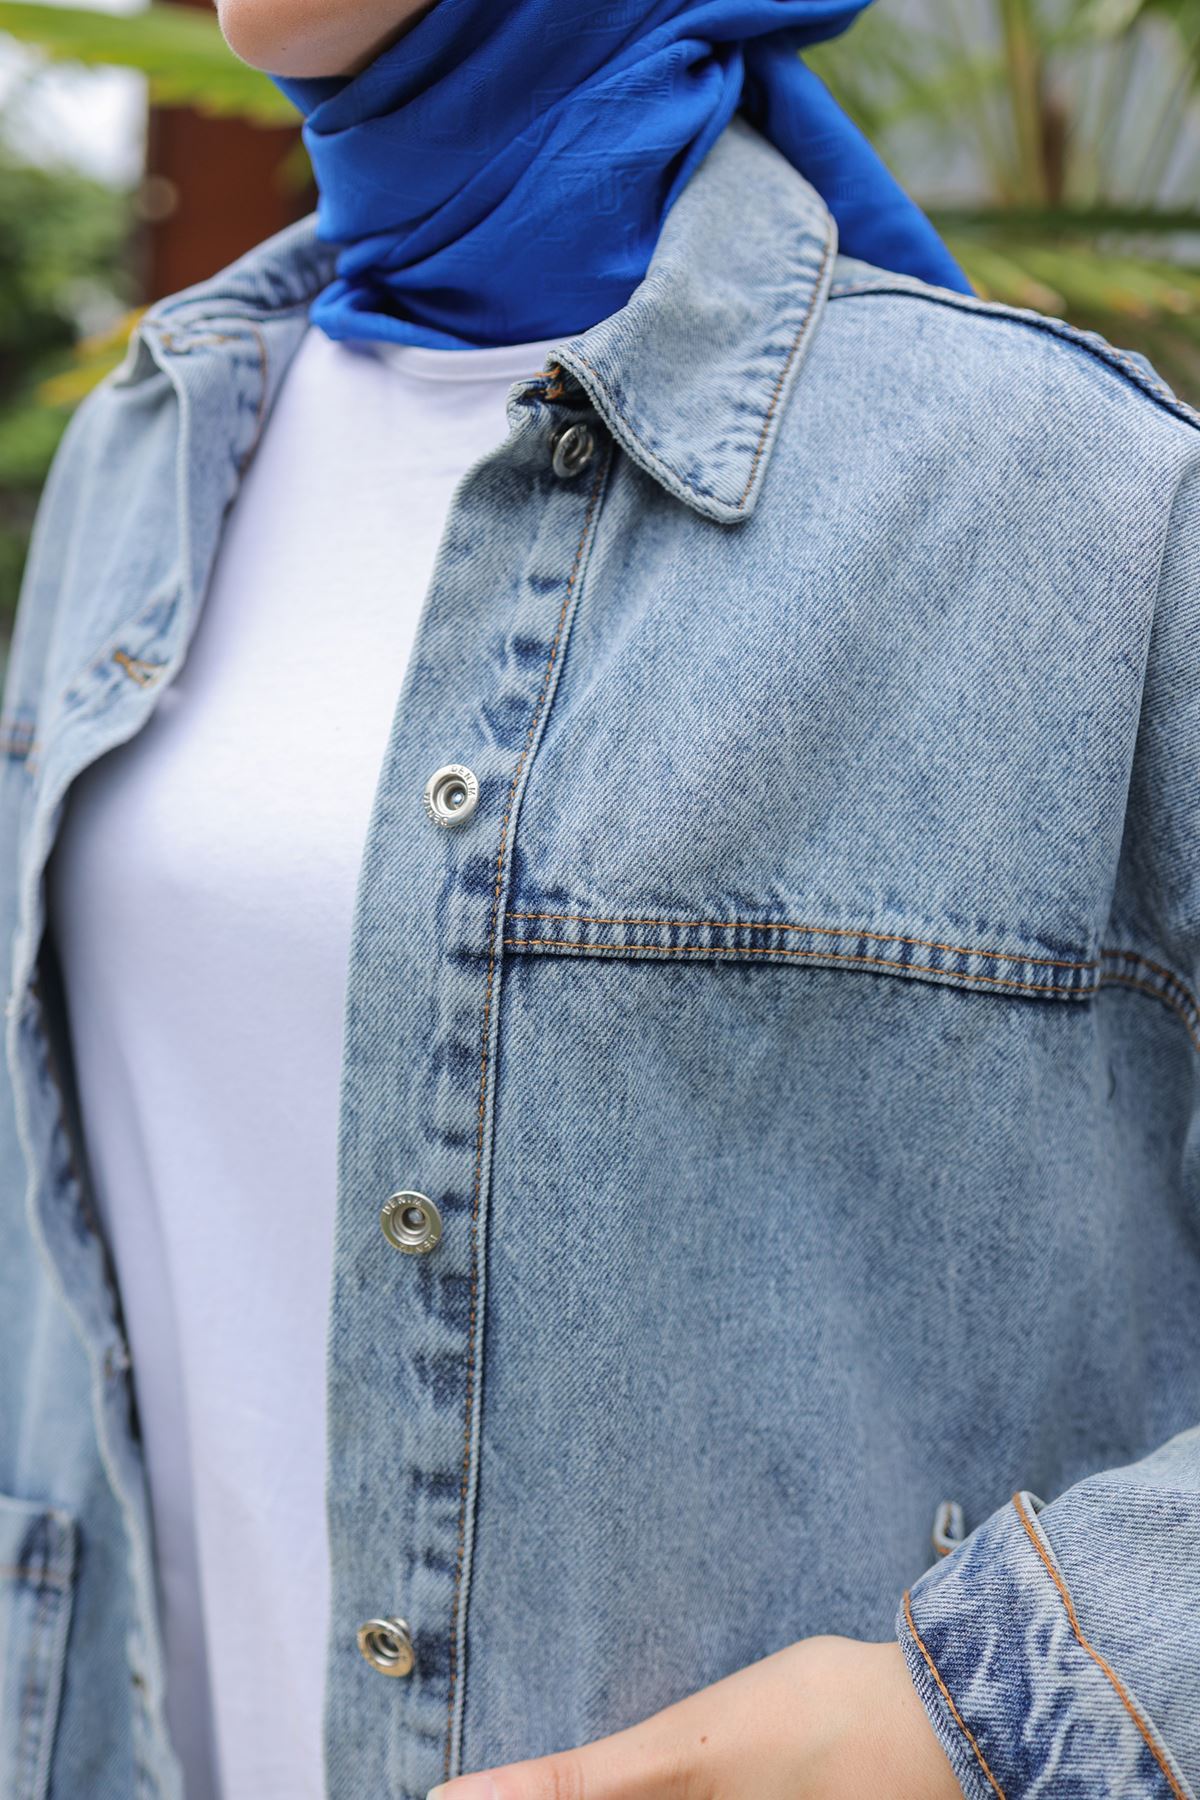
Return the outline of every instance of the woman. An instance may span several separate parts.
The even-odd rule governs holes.
[[[1200,423],[1140,361],[1051,319],[983,303],[794,53],[850,20],[835,0],[226,2],[225,33],[301,105],[321,195],[318,214],[144,317],[124,365],[74,418],[40,513],[5,692],[6,911],[11,942],[0,1323],[5,1792],[96,1797],[705,1800],[1188,1795],[1200,1791],[1200,1195],[1196,1156]]]

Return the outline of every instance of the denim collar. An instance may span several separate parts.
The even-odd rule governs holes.
[[[779,422],[828,295],[837,248],[833,218],[814,188],[753,128],[736,116],[703,161],[667,218],[646,277],[625,306],[595,326],[561,341],[550,353],[545,384],[551,392],[559,370],[578,383],[626,453],[669,492],[709,518],[729,524],[749,516],[757,499]],[[254,412],[264,418],[306,323],[307,304],[331,276],[335,251],[316,240],[314,213],[250,251],[220,274],[151,306],[140,322],[139,335],[154,338],[159,354],[174,355],[253,342],[259,388]]]

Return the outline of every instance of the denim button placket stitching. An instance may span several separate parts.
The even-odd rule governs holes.
[[[391,1443],[394,1474],[365,1533],[353,1486],[333,1471],[329,1511],[333,1575],[327,1754],[336,1762],[369,1746],[366,1778],[409,1800],[456,1771],[468,1664],[464,1628],[471,1576],[473,1500],[482,1389],[488,1153],[501,971],[503,904],[523,783],[551,702],[610,464],[607,436],[596,428],[585,481],[559,480],[551,470],[553,430],[584,415],[549,403],[531,387],[508,442],[463,480],[448,518],[413,655],[414,666],[452,656],[466,668],[455,700],[423,704],[418,692],[397,713],[383,762],[361,876],[346,1012],[347,1120],[378,1113],[381,1080],[392,1095],[387,1133],[346,1132],[339,1148],[339,1210],[330,1338],[330,1401],[344,1439]],[[471,774],[477,791],[468,827],[433,831],[411,801],[412,767]],[[403,1687],[370,1682],[359,1630],[394,1612],[409,1622],[415,1665]],[[402,1251],[373,1202],[371,1231],[363,1233],[363,1196],[381,1192],[394,1228],[413,1206],[442,1217],[435,1253],[387,1257],[377,1232]],[[364,1384],[360,1367],[368,1344],[379,1377]],[[421,1172],[411,1186],[394,1181],[398,1164]],[[460,751],[457,764],[437,757],[448,744]]]
[[[489,949],[481,1030],[479,1092],[471,1216],[471,1339],[466,1382],[464,1442],[456,1567],[456,1605],[450,1648],[450,1679],[443,1777],[453,1774],[462,1704],[458,1666],[465,1656],[462,1635],[469,1575],[465,1565],[473,1454],[475,1450],[480,1389],[477,1322],[482,1323],[481,1213],[486,1202],[485,1149],[497,1026],[496,996],[497,972],[502,954],[504,900],[522,779],[551,700],[586,551],[593,534],[594,521],[607,470],[607,458],[600,465],[587,493],[581,520],[578,503],[573,510],[579,525],[578,544],[566,581],[530,723],[513,772],[499,838],[488,928]]]

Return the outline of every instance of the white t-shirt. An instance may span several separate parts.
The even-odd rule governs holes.
[[[344,996],[356,888],[372,803],[403,676],[454,488],[470,465],[506,437],[509,384],[542,368],[549,342],[469,352],[334,342],[310,327],[288,369],[266,431],[232,508],[199,624],[182,669],[139,734],[92,764],[73,786],[47,878],[51,927],[61,955],[84,1124],[100,1209],[125,1304],[161,1570],[170,1724],[184,1764],[188,1800],[320,1800],[329,1580],[324,1502],[326,1329],[332,1261]]]

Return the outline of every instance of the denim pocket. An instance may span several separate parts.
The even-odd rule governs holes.
[[[1013,999],[1083,1001],[1107,981],[1151,978],[1120,955],[1150,947],[1108,937],[1140,704],[1149,612],[1125,601],[1105,618],[1093,594],[1070,610],[1028,583],[1023,559],[986,551],[975,519],[959,543],[913,529],[929,507],[896,512],[895,555],[884,554],[878,517],[833,540],[824,517],[835,489],[825,487],[814,517],[804,503],[757,512],[750,532],[677,543],[649,531],[623,546],[619,573],[598,543],[559,681],[505,833],[512,844],[506,947],[530,953],[866,972]]]
[[[47,1794],[73,1594],[76,1538],[76,1522],[67,1512],[0,1494],[0,1787],[8,1800],[43,1800]]]

